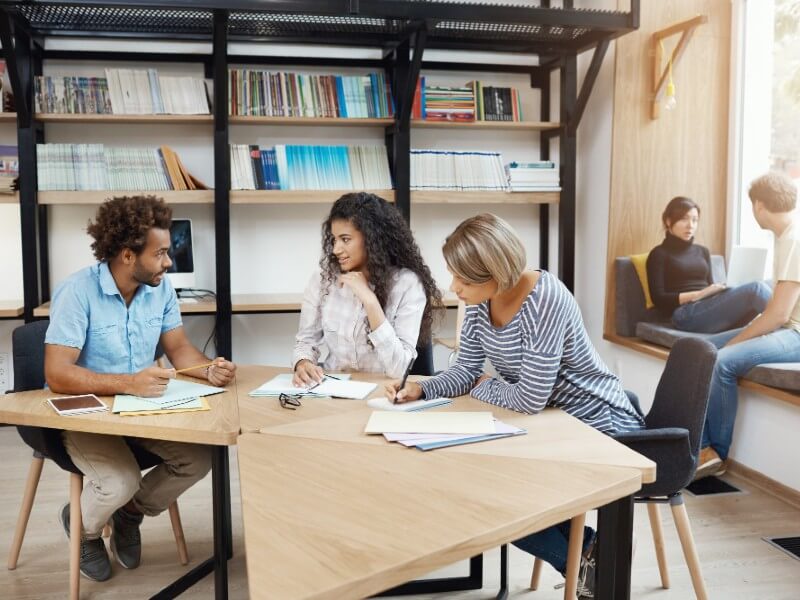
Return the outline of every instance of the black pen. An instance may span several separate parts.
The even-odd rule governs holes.
[[[411,359],[401,381],[398,391],[393,399],[393,404],[397,404],[397,393],[402,390],[410,373],[416,357],[412,355]]]
[[[312,386],[308,388],[307,387],[307,391],[310,391],[315,388],[322,384],[326,378],[340,381],[343,380],[339,377],[337,377],[330,375],[325,374],[319,382]]]

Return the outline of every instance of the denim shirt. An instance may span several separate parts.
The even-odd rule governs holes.
[[[128,307],[119,291],[107,263],[102,262],[77,272],[60,284],[53,295],[50,311],[50,321],[44,343],[73,347],[81,350],[77,365],[98,373],[113,374],[132,374],[152,365],[161,334],[183,325],[176,294],[169,279],[165,277],[157,288],[141,284]]]

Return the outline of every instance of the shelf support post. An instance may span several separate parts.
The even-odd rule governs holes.
[[[216,354],[232,360],[232,316],[230,272],[230,164],[228,118],[228,75],[227,52],[228,14],[226,10],[216,9],[213,14],[213,38],[212,65],[214,84],[214,201],[215,227],[216,267],[216,296],[217,304],[216,327]]]

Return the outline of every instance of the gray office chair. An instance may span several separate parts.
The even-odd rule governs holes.
[[[658,504],[669,503],[698,600],[707,600],[707,595],[693,538],[681,491],[694,477],[707,410],[711,378],[716,360],[716,348],[705,340],[694,338],[683,338],[673,345],[657,387],[652,407],[645,417],[645,429],[614,436],[618,441],[654,461],[657,466],[657,478],[655,482],[644,485],[635,498],[635,502],[647,504],[663,588],[669,588],[669,580],[663,542],[663,536]],[[542,562],[536,559],[531,581],[531,589],[536,589]],[[637,410],[642,413],[637,397],[632,392],[626,392]]]
[[[18,431],[23,440],[34,451],[7,565],[11,571],[16,568],[26,529],[45,459],[51,459],[62,469],[70,473],[70,522],[73,532],[80,532],[81,526],[80,497],[83,487],[83,474],[73,463],[64,447],[60,430],[36,427],[18,426]],[[44,340],[49,321],[45,320],[22,325],[14,330],[12,336],[12,347],[14,370],[14,392],[42,389],[45,385],[44,364]],[[188,555],[177,502],[169,506],[169,512],[181,564],[188,565]],[[161,458],[136,446],[130,447],[140,467],[146,469],[161,463]],[[70,580],[77,596],[79,575],[77,560],[70,560]],[[80,539],[79,535],[70,535],[71,557],[78,558]]]

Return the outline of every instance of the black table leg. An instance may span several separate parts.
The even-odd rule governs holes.
[[[633,496],[628,496],[599,508],[598,514],[598,543],[595,598],[599,600],[630,600],[631,563],[633,518]]]
[[[504,543],[500,548],[500,588],[496,597],[496,600],[506,600],[508,597],[508,546]]]
[[[228,589],[227,559],[232,553],[231,507],[228,450],[227,446],[212,446],[213,529],[214,547],[214,556],[206,560],[152,597],[151,600],[167,600],[177,597],[213,571],[215,575],[215,599],[220,600],[228,599]]]
[[[479,589],[483,588],[483,554],[470,558],[470,568],[468,577],[450,577],[444,578],[412,581],[380,593],[374,596],[391,596],[425,594]]]

